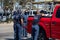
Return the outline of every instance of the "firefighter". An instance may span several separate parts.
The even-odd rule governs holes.
[[[37,40],[39,32],[39,28],[38,23],[41,16],[40,12],[39,11],[38,9],[36,13],[38,14],[34,15],[34,19],[32,25],[32,40]]]
[[[29,11],[27,10],[25,10],[23,14],[24,22],[24,26],[27,27],[27,19],[29,15]],[[23,28],[23,36],[27,38],[27,33],[26,28]]]
[[[40,11],[42,17],[46,16],[44,15],[47,14],[47,12],[43,10]]]
[[[13,16],[14,26],[14,40],[21,40],[21,35],[22,33],[21,34],[22,30],[23,20],[23,17],[21,16],[21,12],[20,9],[19,11],[17,7],[15,12],[14,10]]]

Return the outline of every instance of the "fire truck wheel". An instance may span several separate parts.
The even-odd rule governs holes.
[[[45,32],[42,30],[40,30],[38,38],[38,40],[49,40],[46,36]]]

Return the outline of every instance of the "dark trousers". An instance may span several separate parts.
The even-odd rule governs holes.
[[[38,24],[36,25],[32,25],[32,40],[37,40],[39,33],[39,28]]]
[[[32,40],[34,40],[35,34],[35,30],[36,32],[35,28],[32,28]]]
[[[22,35],[21,25],[17,23],[15,24],[14,25],[14,40],[21,40],[21,33]]]
[[[26,37],[27,37],[27,31],[26,31],[25,27],[26,29],[27,23],[24,23],[25,28],[24,27],[23,30],[23,36]]]

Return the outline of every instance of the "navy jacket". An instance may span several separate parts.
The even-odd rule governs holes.
[[[13,14],[13,19],[14,23],[20,23],[21,25],[21,20],[22,16],[18,11],[16,12],[15,10]]]

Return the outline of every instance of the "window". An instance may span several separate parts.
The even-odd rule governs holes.
[[[60,18],[60,8],[59,8],[56,13],[56,17],[59,18]]]

